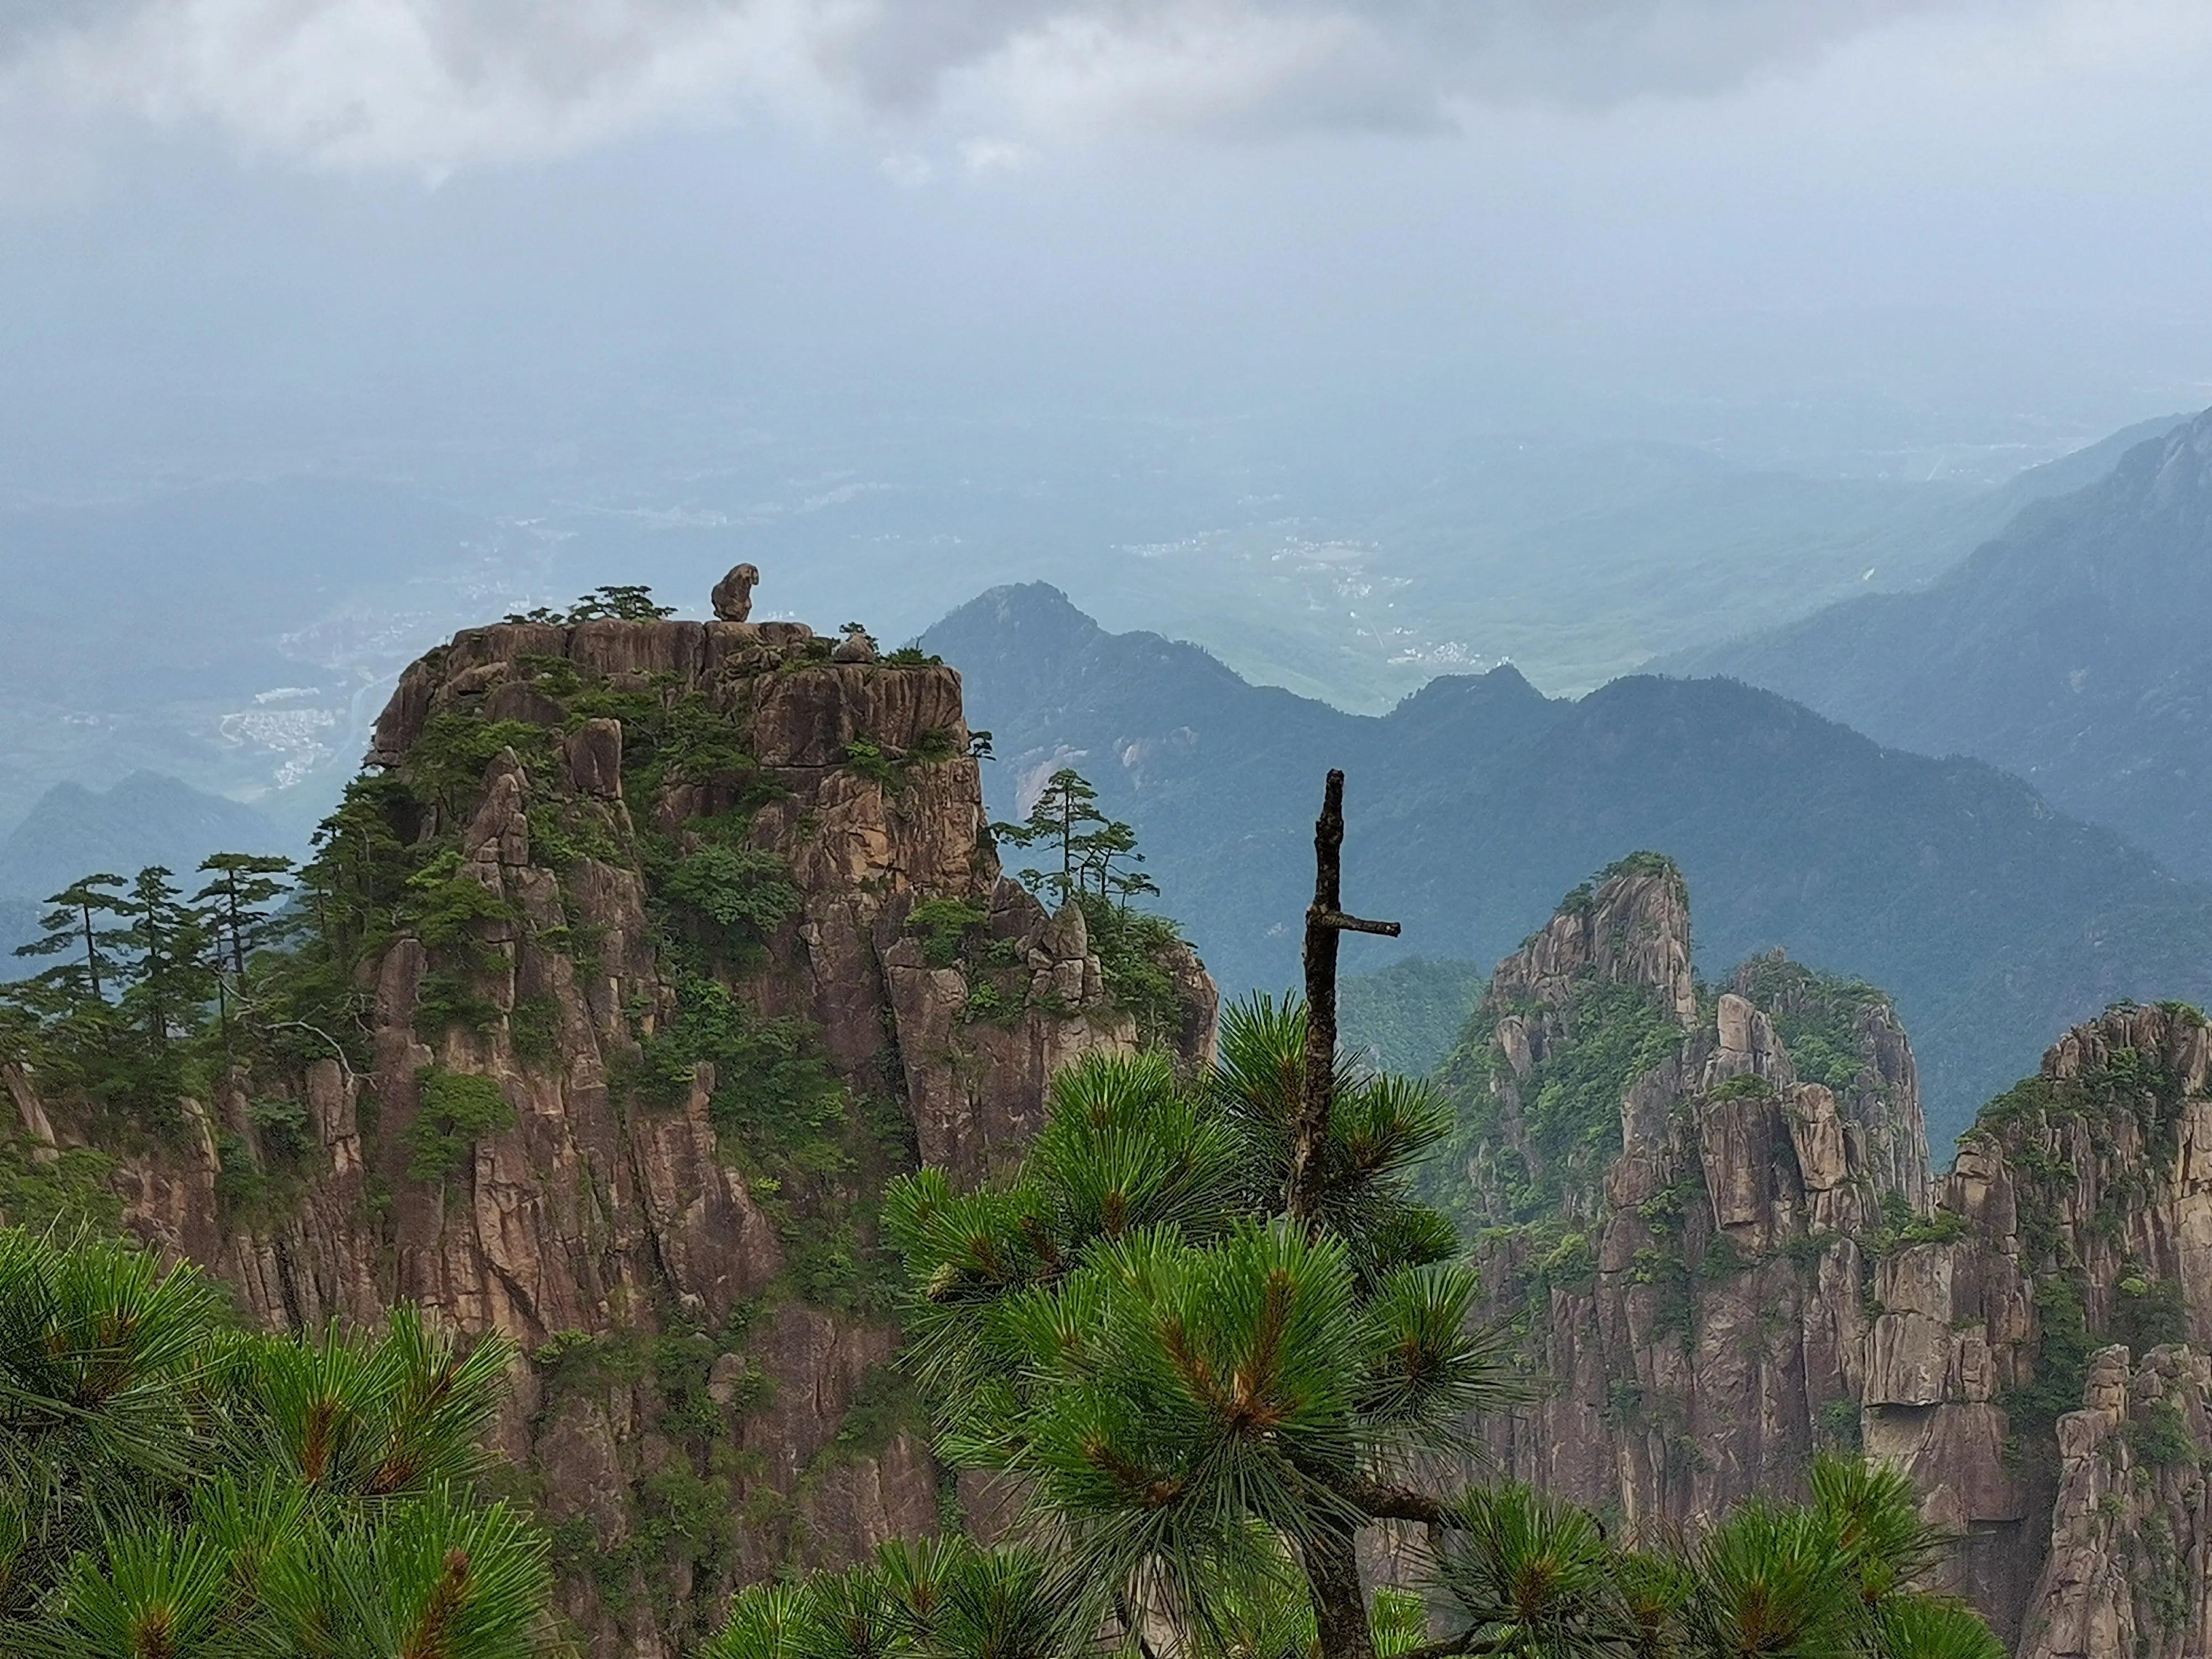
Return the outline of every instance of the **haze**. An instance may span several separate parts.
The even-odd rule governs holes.
[[[1048,578],[1108,623],[1194,637],[1252,676],[1375,709],[1437,672],[1513,658],[1547,691],[1582,690],[1651,656],[1801,612],[1858,584],[1911,586],[1989,530],[1962,507],[1978,490],[2128,424],[2212,401],[2205,165],[2212,16],[2188,1],[1609,0],[1467,5],[1234,0],[1051,3],[628,0],[556,9],[448,0],[12,6],[0,27],[0,288],[9,586],[56,608],[14,633],[9,808],[62,776],[97,785],[145,764],[251,798],[351,765],[369,686],[458,622],[613,580],[649,580],[691,614],[733,557],[763,565],[762,610],[907,637],[992,581]],[[264,692],[307,686],[332,714],[313,755],[256,750],[227,772],[214,733]],[[173,718],[121,707],[100,615],[155,618]],[[293,493],[250,550],[220,509],[125,508],[212,483],[256,490],[276,480]],[[59,707],[105,735],[56,749],[44,736]]]

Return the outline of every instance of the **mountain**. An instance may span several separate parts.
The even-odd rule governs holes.
[[[41,797],[27,817],[0,843],[0,898],[39,901],[84,874],[107,872],[128,877],[146,866],[161,865],[186,878],[206,855],[217,851],[267,853],[298,851],[266,817],[251,807],[194,789],[176,779],[142,770],[100,792],[72,782],[56,785]]]
[[[1668,672],[1729,676],[1781,692],[1887,743],[1930,754],[1966,753],[2018,773],[2061,810],[2121,830],[2184,875],[2212,878],[2212,659],[2203,643],[2212,634],[2212,410],[2130,449],[2108,477],[2021,512],[1999,535],[1923,592],[1856,599],[1768,634],[1662,659]]]
[[[1489,975],[1473,962],[1412,957],[1371,974],[1343,976],[1340,987],[1340,1035],[1346,1046],[1363,1049],[1378,1067],[1414,1075],[1428,1075],[1443,1063],[1472,1005],[1487,982]]]
[[[2032,1074],[1980,1111],[1950,1174],[1931,1177],[1911,1047],[1883,994],[1761,957],[1701,996],[1686,983],[1689,909],[1678,872],[1649,858],[1581,886],[1527,947],[1504,961],[1447,1067],[1458,1124],[1435,1190],[1472,1238],[1492,1316],[1521,1334],[1530,1363],[1555,1383],[1528,1413],[1490,1424],[1482,1465],[1641,1525],[1698,1525],[1747,1498],[1802,1494],[1816,1450],[1863,1450],[1914,1480],[1929,1517],[1960,1537],[1945,1574],[2030,1659],[2195,1659],[2212,1632],[2203,1464],[2212,1444],[2212,1303],[2199,1141],[2212,1133],[2212,1034],[2192,1008],[2118,1008],[2062,1036]]]
[[[0,498],[0,572],[12,603],[0,620],[0,824],[19,818],[55,782],[151,769],[259,806],[300,840],[335,800],[397,672],[469,618],[560,603],[602,581],[695,593],[738,561],[764,570],[760,616],[820,615],[865,592],[878,633],[896,640],[942,612],[949,594],[1041,575],[1066,586],[1109,623],[1200,640],[1248,678],[1377,714],[1431,677],[1512,660],[1547,689],[1584,689],[1667,652],[1789,622],[1849,593],[1911,587],[1955,562],[2034,495],[2077,485],[2111,464],[2103,445],[1992,483],[2008,450],[1931,452],[1875,476],[1816,477],[1679,444],[1395,428],[1304,410],[1266,422],[1050,420],[946,425],[890,419],[857,450],[756,429],[650,478],[566,468],[550,501],[534,485],[441,500],[426,487],[331,474],[218,480],[76,500]]]
[[[1398,952],[1492,963],[1518,945],[1582,873],[1648,848],[1676,860],[1699,904],[1698,963],[1710,973],[1777,945],[1822,969],[1888,988],[1919,1042],[1932,1127],[1941,1145],[2066,1026],[2116,1000],[2212,994],[2212,890],[2179,879],[2116,836],[2055,812],[2024,783],[1986,764],[1891,750],[1778,696],[1733,682],[1631,677],[1577,701],[1544,698],[1511,668],[1434,681],[1383,717],[1360,716],[1243,681],[1204,652],[1148,634],[1109,635],[1048,587],[997,589],[949,615],[922,641],[962,669],[972,719],[993,730],[999,761],[986,782],[994,813],[1012,817],[1054,766],[1072,764],[1097,786],[1104,808],[1136,826],[1164,896],[1228,991],[1284,988],[1296,978],[1299,921],[1309,897],[1310,830],[1326,767],[1348,771],[1346,894],[1357,909],[1405,922],[1403,946],[1347,940],[1347,973],[1385,966]]]
[[[911,1382],[889,1364],[899,1332],[876,1221],[885,1183],[925,1158],[969,1182],[1006,1164],[1042,1120],[1047,1079],[1078,1056],[1163,1036],[1192,1067],[1210,1062],[1215,999],[1196,958],[1170,942],[1144,959],[1169,990],[1169,1029],[1148,1028],[1121,994],[1124,959],[1072,908],[1052,917],[991,856],[956,675],[921,664],[840,665],[804,625],[612,621],[472,629],[406,670],[375,729],[376,773],[347,799],[345,849],[322,866],[305,956],[258,970],[258,990],[290,1016],[270,1024],[233,1004],[220,1066],[186,1099],[133,1097],[133,1118],[72,1084],[96,1066],[44,1063],[12,1019],[0,1078],[0,1221],[35,1223],[66,1199],[222,1277],[245,1318],[280,1331],[375,1324],[402,1298],[471,1335],[498,1332],[521,1351],[496,1438],[501,1494],[528,1506],[550,1531],[566,1631],[592,1659],[686,1653],[724,1617],[735,1585],[867,1558],[885,1538],[921,1536],[975,1492],[934,1462]]]

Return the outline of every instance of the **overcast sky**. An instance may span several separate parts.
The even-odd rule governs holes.
[[[761,426],[843,439],[888,420],[1248,419],[1279,430],[1577,429],[1668,436],[1817,468],[1954,445],[2044,453],[2148,414],[2212,403],[2212,7],[2201,0],[6,0],[0,15],[0,361],[15,392],[0,422],[0,482],[56,489],[137,476],[322,465],[506,482],[534,468],[647,471]]]

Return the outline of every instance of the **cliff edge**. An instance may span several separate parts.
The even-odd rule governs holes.
[[[26,1063],[8,1068],[30,1160],[94,1152],[132,1231],[219,1271],[250,1317],[276,1327],[374,1320],[396,1299],[417,1300],[465,1330],[504,1332],[531,1355],[501,1428],[507,1482],[553,1529],[565,1613],[593,1653],[669,1656],[704,1631],[730,1587],[798,1565],[850,1561],[890,1535],[931,1531],[958,1504],[890,1357],[898,1335],[875,1237],[874,1199],[889,1176],[927,1159],[975,1179],[1014,1153],[1040,1119],[1046,1079],[1078,1053],[1162,1042],[1194,1066],[1209,1059],[1216,994],[1194,954],[1156,939],[1141,963],[1103,955],[1076,907],[1052,915],[998,866],[955,671],[912,652],[851,662],[797,623],[605,620],[472,628],[408,669],[377,726],[369,769],[326,826],[301,890],[313,939],[255,1010],[260,1045],[191,1091],[164,1133],[131,1130]]]

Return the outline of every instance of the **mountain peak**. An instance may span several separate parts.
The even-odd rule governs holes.
[[[1024,643],[1039,646],[1053,641],[1063,646],[1081,644],[1104,632],[1093,618],[1076,606],[1063,590],[1042,580],[994,586],[952,611],[931,627],[926,638],[944,632],[964,633],[982,627],[1017,635]]]
[[[199,790],[173,776],[140,769],[101,791],[71,781],[53,785],[0,844],[0,896],[39,899],[90,871],[106,871],[126,874],[153,864],[185,872],[216,850],[270,853],[283,850],[285,838],[265,816],[250,806]]]
[[[1631,854],[1566,894],[1547,927],[1497,966],[1491,1000],[1502,1007],[1525,997],[1552,1004],[1564,1003],[1574,984],[1589,976],[1606,983],[1633,984],[1658,993],[1686,1024],[1697,1017],[1697,998],[1692,974],[1687,887],[1680,868],[1668,857],[1649,851]]]

